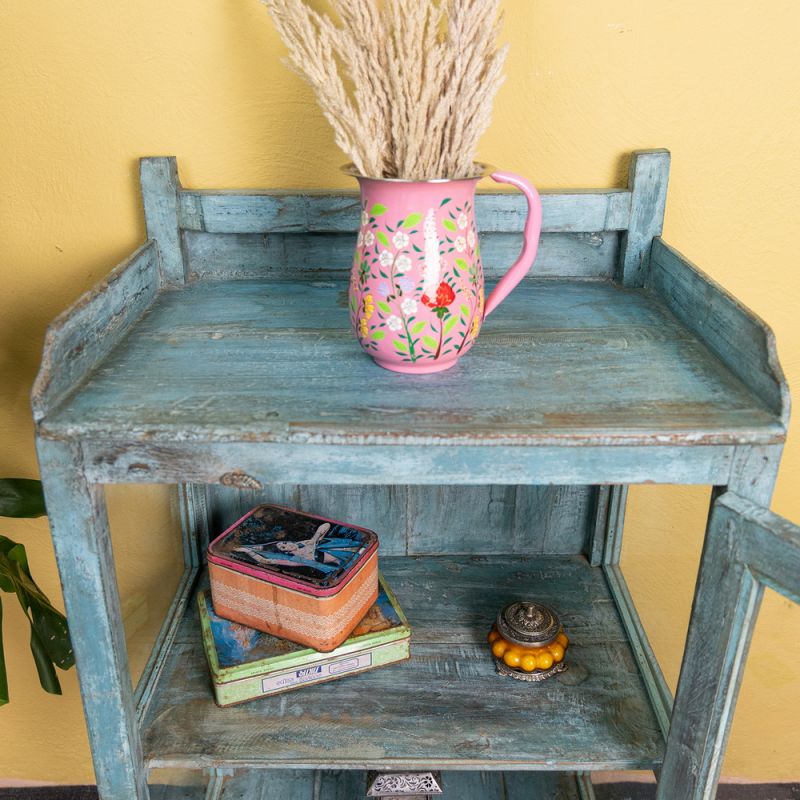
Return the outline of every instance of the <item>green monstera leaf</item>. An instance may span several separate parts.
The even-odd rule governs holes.
[[[66,618],[52,604],[36,583],[31,575],[24,546],[0,535],[0,590],[15,594],[29,622],[31,630],[30,646],[42,688],[49,693],[61,694],[61,688],[54,667],[66,670],[74,665],[74,656],[69,636]],[[7,703],[9,699],[6,669],[3,655],[0,650],[0,705]]]
[[[17,478],[0,479],[0,516],[20,518],[27,518],[43,516],[46,512],[43,493],[40,481],[36,480]]]
[[[15,594],[30,624],[30,646],[42,688],[49,693],[62,694],[55,667],[65,670],[74,666],[74,657],[65,616],[56,609],[32,577],[25,547],[0,534],[0,591]],[[1,479],[0,484],[0,515],[12,517],[36,517],[46,514],[40,481],[24,479]],[[10,701],[2,638],[3,607],[0,599],[0,706]]]

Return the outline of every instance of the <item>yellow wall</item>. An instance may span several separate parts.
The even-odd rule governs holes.
[[[257,0],[85,0],[34,2],[3,0],[0,4],[0,89],[4,119],[0,129],[0,442],[0,475],[36,475],[28,400],[46,323],[141,241],[144,232],[136,181],[138,156],[176,153],[186,186],[343,187],[351,183],[336,171],[343,159],[304,85],[281,65],[282,47]],[[506,0],[506,34],[511,44],[507,83],[498,98],[493,126],[482,141],[481,157],[548,187],[609,186],[623,184],[628,150],[666,146],[674,156],[664,235],[774,326],[787,376],[800,397],[800,280],[797,265],[800,195],[799,5],[788,0],[763,3],[619,0]],[[656,649],[671,681],[677,674],[707,501],[705,490],[650,488],[633,493],[624,562]],[[800,699],[800,613],[783,600],[768,596],[751,656],[726,768],[726,774],[763,779],[800,779],[800,733],[795,720]],[[92,779],[74,672],[64,678],[64,698],[41,694],[32,675],[25,625],[11,602],[4,617],[13,702],[0,711],[0,778],[79,782]],[[168,493],[155,489],[114,491],[112,507],[124,609],[138,668],[165,602],[179,557]],[[58,580],[44,522],[0,522],[0,529],[26,541],[37,578],[57,597]],[[800,522],[800,445],[795,433],[787,448],[772,508]]]

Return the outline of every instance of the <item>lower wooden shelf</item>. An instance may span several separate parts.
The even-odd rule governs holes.
[[[366,795],[366,772],[358,770],[307,771],[278,769],[250,771],[229,776],[212,782],[208,789],[198,786],[183,787],[157,786],[151,787],[151,800],[304,800],[358,800]],[[444,800],[539,800],[591,800],[594,796],[591,787],[576,776],[541,772],[475,772],[451,771],[443,773]]]
[[[189,602],[163,657],[142,724],[145,761],[152,767],[268,767],[364,769],[412,769],[589,771],[657,768],[663,756],[664,740],[602,569],[592,567],[583,556],[519,557],[382,557],[381,568],[408,616],[413,631],[411,661],[360,675],[221,710],[214,704],[193,601]],[[543,684],[527,684],[497,677],[486,643],[486,634],[499,607],[520,596],[532,597],[557,608],[571,641],[567,671]]]

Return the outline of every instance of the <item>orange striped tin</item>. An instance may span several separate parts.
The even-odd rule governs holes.
[[[213,605],[216,615],[324,652],[332,651],[345,640],[375,602],[378,594],[378,539],[375,533],[364,528],[274,505],[260,505],[253,509],[213,541],[208,547],[208,562]]]

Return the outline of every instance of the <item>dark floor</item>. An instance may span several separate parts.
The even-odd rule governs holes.
[[[719,788],[716,800],[800,800],[800,784],[765,784],[740,786],[724,785]],[[0,800],[97,800],[97,792],[93,786],[83,787],[50,787],[19,789],[0,789]],[[654,797],[655,791],[652,785],[637,783],[602,784],[595,787],[597,800],[650,800]]]

